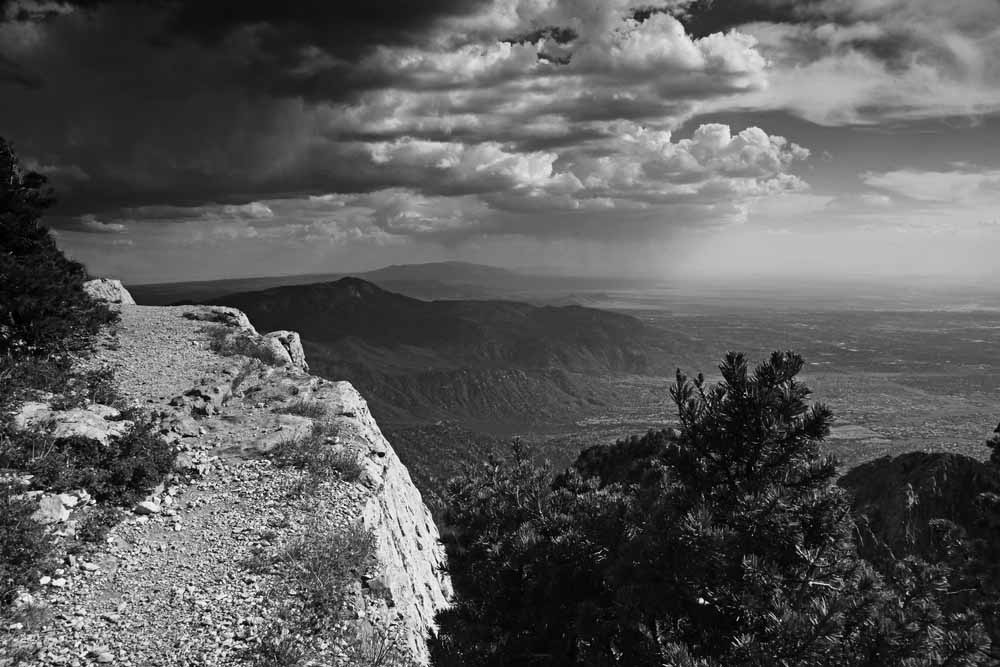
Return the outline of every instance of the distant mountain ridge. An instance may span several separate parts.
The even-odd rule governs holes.
[[[239,308],[266,327],[282,322],[312,342],[335,342],[354,337],[368,346],[395,348],[409,346],[447,352],[452,359],[517,368],[555,368],[574,371],[612,371],[646,373],[651,367],[646,352],[659,343],[659,332],[631,316],[577,306],[538,306],[510,301],[481,301],[459,300],[425,301],[390,292],[360,278],[346,278],[330,283],[284,287],[225,297],[211,302]]]
[[[501,281],[526,278],[525,274],[504,268],[458,261],[447,261],[416,264],[392,265],[371,271],[351,274],[373,282],[384,281],[434,281],[448,283],[459,283],[464,282],[483,284],[493,281]]]
[[[325,283],[351,276],[365,279],[391,291],[422,299],[485,299],[508,298],[529,302],[566,303],[573,293],[635,287],[641,281],[617,279],[540,275],[492,266],[457,261],[393,265],[365,272],[341,273],[325,273],[139,285],[128,285],[129,290],[141,305],[165,305],[183,303],[198,303],[230,295],[260,291],[276,287]]]
[[[349,276],[359,277],[392,289],[412,288],[421,296],[468,296],[470,285],[482,288],[475,291],[475,296],[492,286],[508,285],[512,282],[532,281],[532,277],[508,269],[459,261],[392,265],[369,271],[357,272],[330,272],[285,276],[270,276],[167,283],[128,285],[128,289],[141,305],[164,305],[177,302],[201,302],[232,294],[263,290],[278,287],[331,282]]]
[[[610,389],[601,381],[605,375],[663,372],[666,360],[672,359],[664,333],[631,316],[576,306],[537,306],[512,301],[462,300],[423,301],[391,292],[359,278],[344,278],[333,282],[280,287],[212,299],[210,303],[239,308],[263,328],[286,327],[300,332],[313,370],[328,377],[351,380],[368,396],[380,420],[403,421],[464,417],[479,420],[553,420],[580,413],[611,398]]]

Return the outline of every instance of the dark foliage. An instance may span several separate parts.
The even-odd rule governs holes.
[[[91,299],[82,288],[88,276],[83,265],[67,258],[57,247],[51,234],[39,221],[41,215],[53,202],[51,189],[47,188],[45,176],[23,171],[10,144],[0,138],[0,355],[21,354],[43,355],[82,347],[101,325],[112,320],[114,315],[106,306]]]
[[[99,505],[90,510],[81,520],[76,531],[76,537],[84,543],[99,544],[104,542],[111,528],[115,526],[121,519],[124,513],[119,507]]]
[[[519,446],[507,460],[493,458],[484,466],[450,483],[447,518],[454,528],[449,564],[458,597],[455,606],[439,615],[440,633],[433,646],[438,665],[893,665],[986,664],[984,633],[974,610],[945,608],[951,569],[909,557],[880,572],[857,553],[849,494],[835,485],[836,463],[819,455],[819,444],[828,431],[831,414],[824,406],[808,404],[809,390],[795,379],[803,364],[798,355],[777,353],[753,370],[739,354],[729,354],[720,367],[723,381],[713,387],[679,374],[671,392],[681,425],[679,431],[656,432],[583,453],[574,467],[553,481],[549,470],[534,466]]]
[[[107,445],[92,439],[81,437],[56,438],[30,431],[7,431],[0,442],[0,466],[16,468],[30,472],[35,476],[32,481],[35,487],[57,492],[84,488],[98,501],[127,506],[140,499],[159,483],[172,466],[173,452],[169,445],[154,433],[151,424],[139,422],[121,436],[112,438]]]
[[[22,490],[14,488],[11,484],[0,483],[0,605],[8,604],[16,593],[18,587],[29,585],[37,581],[40,570],[47,565],[52,551],[52,543],[44,527],[30,518],[37,507],[34,503],[21,497]]]

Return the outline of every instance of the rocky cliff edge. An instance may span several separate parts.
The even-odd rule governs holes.
[[[407,471],[379,429],[364,400],[350,384],[309,376],[297,333],[259,334],[241,311],[210,306],[138,307],[120,284],[104,280],[91,290],[120,310],[120,320],[102,336],[89,366],[113,369],[120,393],[150,416],[177,453],[174,473],[110,532],[100,552],[73,558],[44,578],[42,601],[56,615],[52,625],[34,635],[36,664],[209,665],[284,664],[260,662],[262,650],[289,649],[302,630],[282,626],[283,600],[302,600],[305,586],[289,577],[288,555],[324,531],[370,530],[374,549],[364,562],[350,563],[329,628],[311,643],[305,664],[366,664],[394,645],[403,660],[425,664],[436,612],[447,604],[451,591],[437,529]],[[110,438],[121,425],[116,409],[93,404],[71,415],[50,409],[43,398],[23,407],[18,418],[24,428],[82,428],[96,440]],[[51,512],[39,518],[68,541],[86,520],[88,499],[66,494],[40,499]],[[309,465],[287,466],[276,455],[298,444],[307,443],[310,460],[337,461],[344,474]]]

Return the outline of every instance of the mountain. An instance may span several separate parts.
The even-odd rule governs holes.
[[[350,274],[339,272],[294,275],[135,285],[127,286],[130,292],[141,305],[164,305],[183,302],[187,303],[202,302],[228,295],[268,289],[281,286],[302,285],[333,281],[352,275],[374,282],[390,290],[405,292],[413,296],[435,298],[475,298],[494,295],[496,289],[504,289],[514,284],[523,285],[531,283],[535,278],[502,268],[464,262],[450,261],[419,264],[392,265],[370,271]]]
[[[394,293],[360,278],[345,278],[333,282],[274,288],[213,299],[211,303],[239,308],[263,328],[290,328],[301,333],[311,367],[326,377],[350,379],[368,397],[380,421],[401,422],[464,418],[472,421],[551,422],[579,416],[615,398],[605,378],[612,375],[662,373],[672,356],[665,333],[630,316],[577,306],[549,307],[509,301],[440,300],[425,301]]]
[[[458,261],[448,261],[418,264],[392,265],[356,275],[370,281],[381,284],[382,281],[430,281],[444,283],[466,283],[480,285],[486,285],[512,280],[522,280],[528,277],[523,274],[503,268]]]
[[[377,284],[384,289],[420,299],[513,299],[535,303],[568,303],[586,301],[589,293],[618,289],[632,289],[647,283],[636,280],[536,275],[485,265],[454,261],[417,264],[393,265],[362,273],[327,273],[140,285],[128,285],[129,290],[140,305],[161,305],[203,302],[229,295],[265,290],[277,287],[331,282],[352,275]]]

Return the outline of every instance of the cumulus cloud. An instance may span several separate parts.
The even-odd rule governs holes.
[[[629,0],[521,0],[398,2],[302,4],[191,2],[170,3],[60,2],[60,13],[40,20],[0,20],[0,70],[36,75],[43,85],[30,91],[9,76],[0,124],[57,182],[66,231],[125,231],[140,244],[231,247],[384,246],[424,238],[451,245],[486,238],[633,240],[668,237],[674,231],[742,223],[760,199],[809,189],[801,171],[810,151],[769,128],[696,121],[696,116],[738,99],[749,105],[773,89],[774,63],[781,75],[797,40],[756,27],[694,33],[688,26],[699,3],[677,0],[639,3]],[[846,50],[868,33],[810,38]]]
[[[924,0],[880,0],[872,3],[843,0],[817,0],[792,6],[780,0],[761,3],[778,11],[775,21],[752,21],[739,28],[758,39],[758,50],[774,64],[769,71],[769,87],[720,104],[759,108],[785,108],[821,125],[871,124],[889,120],[909,120],[973,114],[988,114],[1000,110],[1000,16],[1000,5],[993,0],[964,0],[960,2]]]

